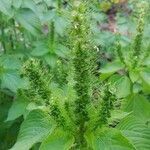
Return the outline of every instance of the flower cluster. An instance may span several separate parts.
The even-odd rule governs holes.
[[[23,71],[23,75],[28,78],[30,84],[30,88],[27,93],[29,92],[29,94],[32,100],[36,101],[38,103],[42,103],[49,104],[49,100],[51,92],[50,91],[49,86],[51,78],[50,74],[48,77],[48,73],[47,68],[44,68],[42,62],[41,62],[38,60],[34,59],[30,59],[24,64]]]

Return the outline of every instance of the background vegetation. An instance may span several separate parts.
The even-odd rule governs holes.
[[[75,0],[0,0],[0,150],[68,150],[150,150],[150,35],[150,4],[149,0],[144,0],[140,1],[136,0]]]

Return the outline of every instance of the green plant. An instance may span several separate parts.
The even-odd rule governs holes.
[[[82,0],[68,1],[66,6],[61,0],[55,1],[11,0],[0,0],[0,9],[2,17],[2,22],[6,22],[6,26],[1,25],[1,33],[2,37],[1,44],[2,50],[0,58],[0,109],[1,113],[0,124],[1,129],[0,134],[1,144],[0,149],[4,150],[8,149],[15,150],[26,150],[30,149],[37,150],[60,150],[79,150],[125,150],[146,150],[150,149],[149,140],[150,140],[149,119],[150,118],[149,111],[150,106],[149,101],[149,47],[146,46],[143,39],[144,22],[144,17],[145,11],[143,6],[140,7],[140,16],[134,43],[123,47],[119,35],[117,35],[114,58],[105,66],[100,67],[99,73],[99,57],[105,64],[105,60],[99,56],[99,49],[94,37],[96,36],[92,29],[98,27],[93,14],[98,2],[94,0],[92,1]],[[16,35],[12,42],[13,44],[11,52],[8,41],[3,38],[9,36],[7,33],[8,28],[13,31],[11,35]],[[8,20],[4,20],[6,16]],[[60,24],[62,28],[58,28]]]

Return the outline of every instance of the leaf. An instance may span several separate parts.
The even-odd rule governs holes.
[[[100,71],[102,73],[113,73],[121,69],[123,69],[124,66],[119,62],[114,62],[110,63],[103,67]]]
[[[52,21],[54,21],[54,19],[56,16],[56,11],[54,10],[50,10],[46,12],[43,14],[42,21],[42,23],[46,23]]]
[[[20,76],[16,73],[11,71],[7,71],[9,72],[4,73],[0,76],[1,82],[1,88],[2,88],[6,89],[5,88],[9,89],[13,92],[16,93],[18,89],[23,88],[23,89],[27,89],[28,87],[28,81],[24,79],[20,78]]]
[[[26,99],[22,99],[22,97],[16,97],[18,98],[14,100],[12,105],[9,110],[7,118],[6,122],[7,121],[9,121],[14,120],[24,114],[26,110],[27,104],[28,106],[28,101]]]
[[[0,63],[3,67],[7,69],[12,69],[10,70],[14,69],[15,70],[16,69],[17,70],[21,68],[21,61],[14,55],[2,55],[0,58]]]
[[[121,77],[115,84],[116,90],[116,92],[115,93],[118,98],[123,98],[128,96],[131,92],[131,83],[128,77],[126,76]]]
[[[143,64],[147,66],[150,66],[150,56],[148,57],[144,60]]]
[[[146,123],[149,119],[150,121],[150,112],[149,114],[150,107],[150,103],[148,101],[143,95],[135,94],[136,95],[132,95],[126,99],[125,100],[124,105],[123,107],[124,111],[128,112],[132,112],[132,113],[137,119],[140,118],[141,122]]]
[[[13,15],[11,7],[11,1],[9,0],[0,0],[0,11],[6,15],[10,17],[14,16]]]
[[[47,48],[46,43],[42,42],[37,42],[35,45],[35,49],[33,49],[33,52],[32,50],[31,55],[36,56],[42,56],[48,53],[49,51],[48,46]]]
[[[74,142],[74,137],[70,135],[69,136],[66,132],[59,130],[57,130],[55,131],[47,137],[45,141],[41,144],[40,149],[41,150],[51,150],[49,149],[56,150],[69,150],[73,144]]]
[[[109,63],[105,66],[101,68],[100,73],[101,73],[100,78],[101,80],[105,80],[106,79],[114,73],[120,70],[121,69],[125,68],[124,67],[120,62],[111,62],[113,63]]]
[[[144,71],[140,73],[142,80],[150,86],[150,72],[147,68],[147,70],[144,70]]]
[[[139,74],[138,70],[131,70],[129,73],[130,79],[131,79],[133,83],[137,81],[139,78]]]
[[[55,19],[55,29],[58,34],[62,36],[64,32],[66,27],[67,27],[68,23],[65,19],[66,18],[64,18],[57,16]]]
[[[15,19],[16,17],[16,21],[18,21],[22,26],[23,27],[30,32],[35,35],[36,35],[40,32],[40,28],[41,26],[40,21],[36,14],[31,10],[27,8],[21,8],[23,9],[19,9],[16,14]]]
[[[108,129],[110,130],[106,130],[102,132],[99,132],[101,133],[96,135],[96,136],[92,134],[87,136],[88,137],[87,141],[90,147],[94,150],[136,150],[127,138],[124,137],[119,130],[113,129]]]
[[[122,133],[123,135],[129,139],[132,144],[136,149],[137,150],[149,150],[150,148],[150,128],[149,128],[140,121],[140,117],[139,120],[135,119],[135,117],[131,116],[130,116],[121,121],[117,127]]]
[[[56,64],[57,60],[57,56],[53,54],[47,54],[44,58],[48,65],[51,65],[49,66],[54,67]]]
[[[21,5],[23,0],[12,0],[12,3],[15,8],[20,8]]]
[[[16,144],[10,149],[12,150],[28,150],[36,143],[40,142],[51,132],[52,128],[52,123],[50,119],[50,117],[47,113],[40,110],[37,110],[30,112],[26,119],[25,120],[22,124],[21,127],[17,140]]]
[[[67,54],[68,54],[69,50],[66,46],[59,44],[58,47],[55,52],[59,57],[66,58]]]

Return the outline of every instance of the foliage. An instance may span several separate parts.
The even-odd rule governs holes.
[[[145,25],[149,24],[147,12],[148,12],[147,1],[139,2],[135,9],[124,17],[121,15],[128,13],[128,9],[123,12],[124,9],[120,10],[121,7],[125,8],[135,6],[134,1],[129,2],[116,0],[102,1],[73,0],[67,1],[59,0],[55,1],[51,0],[0,0],[0,67],[0,149],[5,150],[9,149],[14,150],[50,150],[48,149],[65,150],[83,149],[90,150],[150,150],[150,130],[150,100],[150,72],[149,53],[150,45],[147,36],[144,31],[149,32]],[[128,33],[124,32],[124,28],[130,26],[134,27],[137,23],[137,28],[135,32]],[[100,24],[108,21],[108,25],[113,24],[115,29],[111,30],[111,27],[105,30]],[[135,14],[140,14],[137,21]],[[116,18],[111,20],[110,15]],[[124,18],[123,24],[121,23]]]

